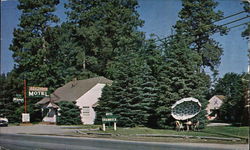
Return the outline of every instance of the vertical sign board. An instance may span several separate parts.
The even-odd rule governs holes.
[[[28,113],[22,113],[22,122],[30,122],[30,114]]]
[[[31,97],[48,97],[48,93],[46,92],[48,92],[48,88],[46,87],[29,87],[28,96]]]

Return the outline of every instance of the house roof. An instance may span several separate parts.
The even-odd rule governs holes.
[[[67,83],[63,86],[55,90],[50,96],[51,97],[46,97],[41,100],[35,104],[45,104],[51,101],[55,102],[66,101],[75,101],[80,97],[86,93],[91,89],[97,84],[99,83],[102,84],[111,84],[112,82],[112,81],[104,77],[94,77],[96,78],[92,78],[84,80],[79,80],[71,81]]]
[[[59,108],[59,106],[54,103],[50,102],[46,107],[47,108]]]
[[[222,95],[214,95],[217,97],[221,100],[224,100],[226,97]]]

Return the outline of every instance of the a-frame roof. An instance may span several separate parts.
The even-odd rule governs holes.
[[[68,101],[75,101],[90,90],[91,89],[97,84],[111,84],[112,82],[112,81],[104,77],[94,77],[96,78],[92,78],[84,80],[77,80],[68,82],[68,83],[61,87],[55,90],[50,96],[51,97],[46,97],[41,100],[35,104],[45,104],[51,101],[53,102]]]

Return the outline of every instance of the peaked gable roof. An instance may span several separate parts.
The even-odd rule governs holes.
[[[75,101],[80,97],[86,93],[91,89],[97,84],[99,83],[102,84],[111,84],[112,82],[112,81],[104,77],[95,77],[93,78],[92,78],[84,80],[79,80],[71,81],[67,83],[63,86],[55,90],[50,96],[50,98],[48,97],[43,98],[43,99],[36,103],[37,104],[44,104],[49,102],[50,100],[54,102],[67,101]]]
[[[225,100],[227,98],[223,95],[214,95],[221,100]]]

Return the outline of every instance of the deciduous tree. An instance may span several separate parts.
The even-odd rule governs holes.
[[[219,95],[223,95],[227,98],[223,101],[223,105],[221,107],[221,119],[228,122],[242,122],[245,120],[242,120],[244,108],[244,87],[242,79],[243,75],[235,73],[228,73],[223,76],[223,77],[219,79],[217,84],[215,85],[214,94]]]

